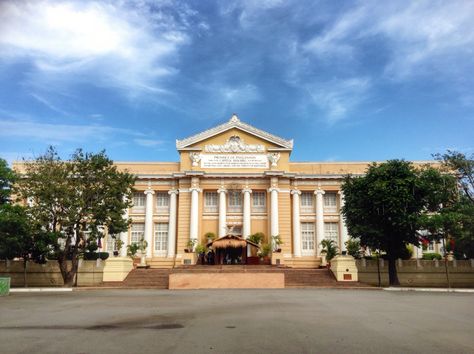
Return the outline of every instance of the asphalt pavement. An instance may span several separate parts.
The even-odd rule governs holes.
[[[150,290],[92,290],[61,293],[14,293],[0,299],[0,353],[238,353],[474,353],[474,293],[389,292],[380,290],[299,289],[276,290],[210,290],[188,291]]]

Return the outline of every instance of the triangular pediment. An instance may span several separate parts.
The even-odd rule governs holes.
[[[267,142],[271,143],[274,147],[278,149],[291,151],[293,147],[293,140],[287,140],[264,131],[243,122],[234,114],[229,121],[225,123],[197,134],[181,140],[176,140],[176,146],[178,150],[186,150],[196,146],[196,145],[213,137],[234,129],[242,131],[248,134]],[[235,145],[230,139],[227,146],[220,146],[221,149],[233,149]],[[248,149],[255,149],[257,153],[260,146],[256,145],[257,146],[249,146]],[[211,149],[213,147],[207,147]]]

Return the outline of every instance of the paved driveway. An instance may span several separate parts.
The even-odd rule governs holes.
[[[296,289],[279,290],[204,290],[200,291],[122,290],[77,291],[70,293],[11,294],[8,298],[0,298],[0,353],[263,353],[474,353],[474,294],[387,292],[376,290]]]

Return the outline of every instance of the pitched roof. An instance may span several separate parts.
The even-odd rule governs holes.
[[[243,122],[242,123],[235,113],[228,122],[181,140],[176,140],[176,146],[178,150],[186,148],[194,144],[211,137],[231,129],[236,128],[256,136],[280,146],[282,148],[291,150],[293,147],[293,140],[287,140],[264,131]]]

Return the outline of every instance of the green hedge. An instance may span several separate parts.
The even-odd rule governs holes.
[[[425,260],[436,260],[434,259],[441,260],[442,258],[442,256],[438,253],[424,253],[422,259]]]
[[[84,255],[84,260],[96,260],[100,258],[101,260],[105,260],[110,257],[108,252],[85,252]]]

